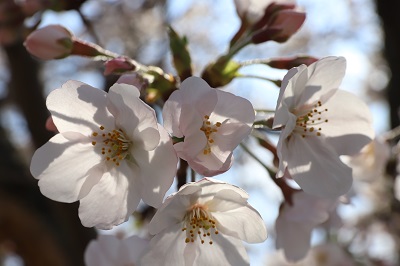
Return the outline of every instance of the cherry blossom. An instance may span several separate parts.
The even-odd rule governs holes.
[[[281,208],[279,215],[276,221],[276,245],[278,249],[283,249],[286,258],[290,261],[297,261],[305,257],[310,248],[311,234],[314,228],[315,228],[328,220],[331,215],[335,217],[335,210],[338,203],[338,199],[319,198],[300,191],[293,194],[293,206],[285,202]]]
[[[143,256],[142,265],[247,265],[249,265],[248,258],[242,240],[251,243],[263,242],[267,237],[265,225],[258,212],[247,202],[248,194],[238,187],[209,178],[205,178],[197,182],[186,184],[176,193],[168,197],[152,219],[149,225],[149,232],[155,235],[150,242],[149,252]]]
[[[85,263],[86,266],[121,266],[138,265],[140,259],[146,248],[148,247],[149,241],[134,235],[124,239],[121,239],[113,235],[99,235],[97,239],[90,242],[86,249],[84,257]]]
[[[154,110],[140,100],[138,89],[133,86],[124,84],[116,84],[111,87],[108,93],[77,81],[68,81],[62,87],[51,92],[47,99],[47,106],[51,113],[52,119],[59,133],[36,151],[31,162],[31,172],[35,178],[39,179],[39,186],[42,193],[47,197],[57,201],[69,203],[80,200],[79,215],[83,225],[88,227],[95,226],[102,229],[108,229],[125,221],[136,208],[141,199],[150,206],[158,207],[162,202],[164,195],[171,185],[176,171],[177,159],[169,135],[161,125],[157,124]]]
[[[175,137],[184,140],[175,144],[174,147],[179,157],[187,161],[192,169],[205,176],[213,176],[226,171],[231,167],[233,150],[250,133],[255,116],[253,108],[251,104],[248,100],[224,91],[213,89],[203,80],[197,77],[191,77],[183,81],[179,90],[174,91],[164,106],[163,112],[164,124],[165,128]]]
[[[296,181],[305,192],[318,196],[335,198],[346,193],[352,185],[352,170],[340,160],[339,155],[354,155],[370,142],[374,135],[371,123],[371,116],[368,108],[365,103],[352,94],[338,88],[344,76],[346,62],[343,57],[326,57],[312,64],[308,67],[304,65],[291,69],[284,78],[279,96],[273,125],[274,129],[282,129],[278,144],[278,156],[280,160],[279,169],[277,176],[282,177],[287,169],[292,178]]]

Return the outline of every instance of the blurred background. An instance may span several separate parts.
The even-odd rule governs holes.
[[[99,88],[107,88],[117,80],[118,76],[103,76],[103,63],[79,57],[44,62],[33,58],[23,47],[24,39],[33,29],[51,24],[60,24],[68,28],[78,37],[98,44],[114,52],[126,55],[144,64],[155,65],[175,74],[172,66],[166,27],[171,24],[179,34],[187,36],[195,75],[199,75],[205,66],[226,51],[230,40],[240,25],[233,0],[10,0],[0,0],[0,255],[1,265],[83,265],[83,253],[88,242],[97,236],[96,230],[82,227],[77,214],[78,203],[70,204],[57,203],[42,196],[35,180],[29,172],[30,159],[34,151],[54,135],[45,129],[45,122],[49,114],[45,105],[45,96],[71,78]],[[297,4],[307,15],[305,24],[288,42],[281,44],[271,42],[246,47],[234,58],[242,61],[254,59],[305,54],[319,58],[330,55],[343,56],[347,58],[347,71],[342,87],[362,97],[368,104],[373,114],[377,136],[399,126],[400,86],[400,14],[400,2],[396,0],[346,0],[326,1],[298,0]],[[397,159],[396,149],[387,163],[385,173],[375,180],[355,180],[363,185],[356,185],[351,204],[338,209],[344,224],[335,241],[355,265],[400,265],[400,201],[395,189]],[[278,214],[282,196],[264,169],[238,149],[235,166],[220,178],[243,187],[250,195],[250,202],[261,214],[268,226],[269,238],[264,244],[248,246],[252,265],[289,265],[280,263],[274,247],[274,222]],[[256,109],[275,109],[278,92],[276,85],[263,80],[243,77],[236,79],[224,89],[249,99]],[[287,71],[273,69],[266,66],[250,66],[243,70],[245,74],[281,79]],[[137,230],[144,214],[139,211],[128,226],[111,233],[124,233]],[[264,162],[271,164],[271,155],[247,141]],[[322,228],[313,237],[313,243],[317,245],[327,240]],[[393,138],[391,147],[395,147],[399,138]]]

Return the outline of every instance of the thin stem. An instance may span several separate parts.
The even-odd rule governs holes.
[[[269,59],[251,59],[253,60],[249,60],[240,62],[238,63],[243,66],[248,66],[258,64],[268,65],[269,64],[271,60]]]
[[[264,77],[255,75],[251,75],[245,74],[247,75],[242,74],[235,76],[238,78],[254,78],[263,80],[268,81],[273,83],[277,86],[280,87],[281,85],[281,80],[277,80],[271,79]]]
[[[254,153],[250,151],[246,145],[242,143],[240,143],[240,145],[243,149],[245,151],[254,159],[264,167],[267,171],[271,177],[273,179],[277,179],[275,178],[276,172],[273,170],[268,166],[261,161]]]
[[[191,182],[195,182],[196,180],[196,173],[191,167]]]
[[[260,113],[274,113],[275,111],[276,110],[268,109],[254,109],[255,112]]]

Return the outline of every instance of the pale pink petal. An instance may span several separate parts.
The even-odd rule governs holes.
[[[322,132],[326,138],[327,143],[334,148],[339,155],[353,155],[357,153],[374,138],[374,131],[372,125],[372,121],[371,114],[366,104],[353,94],[342,90],[337,90],[333,97],[332,97],[322,106],[327,109],[326,116],[329,122],[321,124]]]
[[[252,104],[246,99],[235,95],[231,93],[223,91],[218,90],[217,93],[218,97],[218,101],[216,105],[210,118],[214,123],[218,121],[222,123],[227,119],[232,119],[240,122],[247,125],[247,126],[251,127],[254,122],[255,114]]]
[[[142,101],[139,97],[139,92],[137,88],[133,86],[125,84],[114,84],[110,89],[108,95],[109,102],[108,102],[107,106],[110,111],[116,118],[116,123],[118,127],[123,129],[128,136],[134,143],[135,146],[147,150],[153,150],[158,144],[160,140],[160,136],[158,130],[157,122],[154,109],[153,109]]]
[[[289,112],[292,112],[299,106],[300,102],[299,98],[300,98],[303,91],[308,78],[307,73],[307,68],[304,64],[296,68],[297,72],[294,70],[290,70],[284,78],[278,100],[274,119],[273,128],[283,127],[287,122],[289,118]],[[286,87],[282,87],[286,84]]]
[[[202,118],[205,115],[210,115],[216,105],[218,100],[217,91],[209,86],[206,81],[198,77],[193,77],[188,78],[182,82],[179,92],[182,93],[182,99],[183,103],[187,105],[189,109],[195,108],[200,114]],[[183,114],[184,112],[186,108],[183,106]]]
[[[284,216],[279,216],[275,223],[276,231],[276,245],[277,249],[283,249],[286,259],[293,262],[297,261],[305,257],[308,252],[310,248],[311,233],[313,229],[313,226],[301,223],[296,223],[286,220]]]
[[[308,80],[301,98],[300,99],[297,106],[303,105],[307,105],[312,104],[319,100],[324,98],[326,94],[329,95],[331,90],[335,90],[338,89],[344,77],[346,69],[346,62],[345,58],[341,57],[333,57],[329,57],[323,58],[308,66]]]
[[[51,92],[47,98],[46,104],[52,116],[53,122],[60,133],[69,131],[74,132],[78,132],[89,137],[93,131],[98,131],[99,127],[103,126],[107,129],[114,128],[115,124],[114,119],[106,109],[107,93],[83,83],[71,80],[62,85],[62,87]]]
[[[98,183],[94,186],[87,196],[80,200],[79,216],[83,225],[87,227],[91,227],[95,226],[100,229],[110,229],[114,226],[126,221],[136,208],[139,203],[141,194],[141,187],[142,185],[139,178],[138,169],[136,169],[131,162],[125,160],[117,167],[110,167],[109,171],[104,173],[104,174]]]
[[[203,178],[203,179],[194,183],[190,183],[186,186],[194,186],[195,185],[201,187],[202,191],[202,197],[205,201],[206,200],[212,199],[213,195],[217,194],[219,191],[228,189],[233,191],[238,194],[244,199],[248,199],[249,196],[246,191],[245,191],[239,187],[213,178]],[[211,197],[208,195],[212,195]],[[204,197],[207,196],[209,197]]]
[[[282,212],[287,220],[298,223],[308,224],[309,225],[316,226],[323,223],[328,220],[330,212],[336,207],[338,200],[337,198],[331,199],[323,198],[314,196],[306,193],[302,191],[300,191],[293,194],[293,206],[286,205]]]
[[[169,98],[165,103],[163,107],[162,115],[163,117],[163,124],[166,130],[174,136],[179,138],[183,137],[183,134],[180,129],[180,120],[182,105],[182,94],[178,89],[171,94]]]
[[[194,185],[189,184],[182,186],[180,190],[172,196],[166,199],[163,205],[159,208],[149,224],[149,233],[154,235],[169,227],[173,226],[177,223],[182,222],[186,213],[188,208],[193,204],[196,203],[201,192],[201,188]]]
[[[259,213],[247,203],[247,199],[243,198],[238,194],[231,190],[221,190],[214,196],[209,205],[210,210],[213,216],[217,221],[217,229],[224,235],[233,236],[249,243],[259,243],[265,241],[267,237],[266,227]]]
[[[120,250],[120,254],[121,262],[122,260],[124,266],[129,264],[130,263],[134,265],[138,264],[142,256],[147,249],[149,245],[149,241],[148,239],[144,239],[134,235],[131,236],[122,240],[122,246]]]
[[[210,152],[212,153],[206,155],[201,152],[197,157],[193,158],[188,158],[187,160],[192,169],[198,173],[204,176],[209,177],[214,176],[220,174],[229,170],[232,164],[232,159],[234,153],[230,152],[227,157],[222,156],[225,161],[221,161],[221,158],[218,158],[214,152]]]
[[[38,179],[41,192],[47,197],[54,200],[64,202],[73,202],[79,200],[80,191],[91,169],[102,161],[102,158],[95,150],[89,139],[75,132],[75,140],[68,139],[60,133],[56,135],[36,151],[32,158],[30,169],[33,176]],[[74,133],[69,133],[70,138]]]
[[[153,151],[147,152],[133,148],[134,152],[133,152],[135,160],[139,166],[141,172],[140,176],[143,184],[142,194],[142,198],[145,203],[152,206],[157,207],[162,203],[165,194],[171,186],[176,174],[178,160],[170,138],[165,129],[160,124],[159,127],[161,138],[160,144]]]
[[[124,239],[120,239],[113,235],[103,235],[99,234],[97,240],[91,241],[86,249],[84,259],[85,257],[85,264],[88,266],[107,266],[112,265],[117,266],[134,265],[138,263],[141,256],[148,245],[149,241],[145,239],[140,238],[134,235]]]
[[[118,254],[121,244],[121,240],[112,235],[99,235],[97,240],[92,240],[87,247],[85,253],[84,258],[86,266],[101,266],[118,265]]]
[[[282,158],[287,161],[287,168],[289,173],[305,192],[316,196],[334,198],[338,197],[348,192],[352,184],[352,170],[342,162],[336,153],[323,139],[316,136],[301,138],[303,137],[295,133],[286,144],[282,146]]]
[[[168,266],[191,265],[195,266],[210,265],[236,265],[240,266],[249,265],[249,264],[246,252],[241,240],[231,237],[217,235],[213,236],[213,245],[206,243],[202,245],[199,240],[192,243],[185,243],[186,234],[181,230],[182,224],[178,223],[156,235],[150,242],[150,249],[143,257],[141,261],[141,265],[163,265]]]

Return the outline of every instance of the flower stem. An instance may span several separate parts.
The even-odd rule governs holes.
[[[249,149],[245,144],[241,143],[240,144],[240,145],[243,149],[245,151],[254,159],[264,167],[267,171],[273,180],[274,178],[275,180],[276,171],[272,170],[270,167],[265,164],[252,152]]]
[[[276,86],[280,87],[281,85],[281,80],[275,80],[260,76],[254,75],[247,75],[247,74],[245,75],[241,74],[236,76],[238,78],[252,78],[259,79],[263,80],[268,81],[275,84]]]

